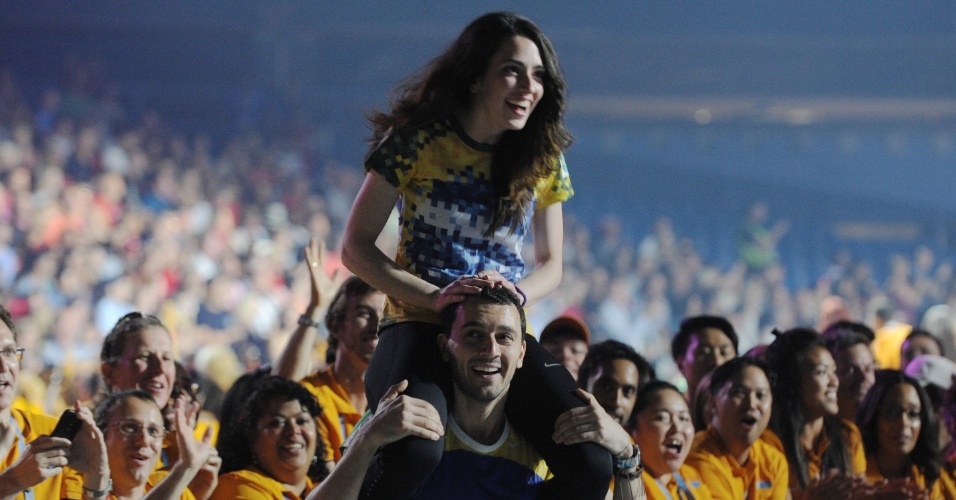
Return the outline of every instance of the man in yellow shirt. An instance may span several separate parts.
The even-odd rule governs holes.
[[[280,358],[273,373],[292,380],[299,380],[317,399],[323,411],[319,419],[318,432],[328,447],[323,454],[329,468],[341,459],[340,447],[367,409],[364,376],[378,342],[377,331],[386,296],[355,276],[344,281],[330,302],[328,312],[325,316],[325,325],[329,333],[329,353],[326,358],[331,364],[306,376],[312,346],[320,325],[315,318],[321,314],[323,295],[327,296],[332,287],[322,268],[322,257],[318,247],[313,245],[307,253],[309,259],[308,268],[312,276],[312,299]]]
[[[760,438],[769,424],[772,402],[770,384],[762,364],[754,359],[745,357],[732,360],[718,368],[712,373],[708,413],[711,421],[708,429],[697,434],[687,463],[697,471],[715,499],[786,499],[788,495],[789,469],[785,455]]]
[[[88,453],[106,452],[94,444],[97,431],[88,410],[83,410],[83,426],[74,440],[79,444],[74,448],[70,440],[50,436],[57,423],[56,418],[11,408],[16,395],[19,365],[25,350],[17,346],[16,330],[9,311],[0,304],[0,498],[12,498],[27,500],[60,499],[64,476],[68,474],[81,474],[83,486],[86,491],[101,494],[90,498],[103,498],[108,490],[109,472],[100,470],[87,470],[90,463],[101,461],[88,460]],[[71,463],[77,470],[67,468]]]

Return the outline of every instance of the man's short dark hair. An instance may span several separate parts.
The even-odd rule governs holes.
[[[622,359],[631,361],[636,367],[639,375],[638,388],[638,393],[648,381],[656,379],[656,375],[650,363],[630,346],[615,340],[607,340],[591,346],[589,351],[579,369],[578,383],[583,389],[597,368],[602,367],[615,360]]]
[[[911,332],[906,337],[903,342],[904,345],[912,339],[916,337],[923,336],[928,338],[932,340],[937,346],[941,355],[945,352],[943,345],[940,339],[927,330],[919,328],[913,328]],[[901,369],[905,369],[905,367],[901,367]]]
[[[821,333],[826,340],[831,337],[835,338],[844,333],[854,333],[865,338],[868,345],[874,341],[875,337],[874,331],[866,325],[859,322],[847,320],[840,320],[830,325]],[[853,346],[851,345],[845,347]]]
[[[0,319],[7,327],[11,332],[15,341],[17,338],[17,331],[15,325],[13,321],[12,314],[2,305],[0,305]]]
[[[501,305],[512,305],[518,310],[520,319],[522,335],[526,330],[526,318],[521,299],[504,287],[493,288],[489,287],[481,287],[480,293],[475,295],[468,295],[469,298],[474,297],[480,300],[490,302]],[[450,333],[456,318],[458,308],[461,304],[461,301],[447,305],[441,312],[440,319],[441,331],[447,334]]]
[[[723,317],[711,315],[699,315],[686,318],[681,322],[679,330],[675,335],[671,344],[672,356],[675,362],[678,361],[684,357],[690,343],[691,336],[698,334],[708,328],[716,328],[725,334],[732,343],[736,354],[738,350],[738,337],[735,330],[729,321]]]

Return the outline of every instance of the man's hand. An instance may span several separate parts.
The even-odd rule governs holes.
[[[305,263],[310,275],[311,291],[309,308],[315,310],[325,309],[337,291],[341,283],[338,268],[334,271],[331,277],[325,273],[325,255],[326,251],[324,243],[319,243],[314,237],[309,240],[309,245],[304,249]]]
[[[403,380],[390,388],[380,401],[377,411],[359,430],[368,441],[376,449],[409,436],[415,436],[436,441],[444,434],[443,428],[439,414],[431,404],[423,400],[400,394],[409,386],[407,380]]]
[[[91,410],[77,402],[74,408],[77,413],[77,417],[84,423],[72,441],[70,448],[70,456],[69,465],[83,476],[83,483],[87,488],[95,491],[104,490],[107,486],[110,476],[108,453],[103,434],[96,425]]]
[[[576,390],[576,395],[586,402],[588,406],[571,409],[558,416],[555,423],[555,430],[552,439],[559,444],[575,444],[585,442],[593,442],[605,448],[618,458],[630,458],[631,440],[626,430],[602,408],[593,395],[580,388]]]
[[[70,452],[71,441],[63,438],[57,438],[46,435],[42,435],[26,446],[25,450],[14,464],[0,474],[4,488],[12,491],[4,491],[3,494],[9,494],[19,492],[36,485],[50,477],[60,474],[68,463]]]

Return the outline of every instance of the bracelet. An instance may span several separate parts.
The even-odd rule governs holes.
[[[110,477],[104,490],[95,490],[88,488],[85,484],[81,485],[84,492],[88,493],[90,498],[96,499],[104,497],[112,491],[113,483]]]
[[[638,466],[638,470],[642,470],[641,452],[639,448],[636,444],[632,444],[633,449],[631,457],[623,460],[615,458],[614,461],[614,465],[615,471],[626,471]]]
[[[522,297],[521,307],[524,307],[527,303],[527,297],[526,295],[519,287],[515,286],[515,288],[516,292]]]
[[[320,328],[320,323],[307,316],[303,314],[298,318],[297,324],[301,326]]]
[[[631,481],[637,478],[642,475],[644,468],[641,466],[637,468],[630,472],[623,470],[615,470],[614,475],[619,478],[624,479]]]

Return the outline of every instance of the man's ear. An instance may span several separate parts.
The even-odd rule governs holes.
[[[437,335],[436,339],[438,346],[439,351],[444,361],[447,362],[450,360],[448,345],[448,338],[443,332]]]
[[[526,341],[522,340],[521,348],[519,357],[516,364],[516,368],[521,368],[523,365],[523,360],[525,355],[526,349]]]

